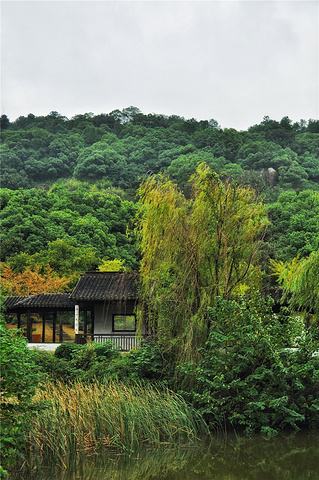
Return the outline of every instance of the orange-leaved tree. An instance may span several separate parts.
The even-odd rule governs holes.
[[[22,273],[14,271],[10,266],[5,263],[1,263],[1,287],[3,295],[32,295],[40,293],[60,293],[66,290],[68,286],[73,279],[73,277],[63,277],[57,275],[49,265],[44,272],[40,273],[38,265],[33,268],[27,267]]]

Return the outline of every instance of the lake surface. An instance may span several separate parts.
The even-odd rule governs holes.
[[[186,480],[292,480],[319,480],[319,434],[300,433],[293,436],[279,436],[266,440],[258,436],[247,438],[231,435],[226,439],[216,438],[208,445],[199,444],[191,447],[144,449],[132,455],[124,456],[105,451],[97,455],[87,457],[80,466],[70,465],[67,470],[62,470],[52,464],[40,468],[38,472],[18,474],[10,477],[14,480]]]

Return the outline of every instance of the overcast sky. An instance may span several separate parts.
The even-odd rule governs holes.
[[[223,128],[230,127],[242,130],[261,122],[265,114],[276,120],[288,115],[293,121],[312,118],[318,119],[318,2],[304,0],[222,1],[18,1],[1,1],[2,13],[1,54],[2,86],[1,113],[7,115],[11,121],[24,114],[45,115],[54,110],[68,117],[87,112],[106,113],[132,105],[138,107],[144,113],[174,114],[199,120],[215,118]]]

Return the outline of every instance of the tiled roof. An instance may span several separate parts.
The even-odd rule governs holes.
[[[19,308],[57,308],[74,309],[74,303],[71,299],[69,294],[46,294],[42,293],[40,294],[24,297],[25,296],[15,297],[7,297],[4,305],[7,311]]]
[[[6,310],[9,310],[16,307],[18,303],[28,298],[27,296],[7,296],[5,300],[3,305]]]
[[[91,301],[122,300],[137,299],[138,295],[138,281],[139,275],[135,273],[105,272],[86,272],[81,277],[78,283],[71,294],[40,294],[28,296],[8,296],[4,302],[4,306],[7,312],[13,311],[18,309],[35,308],[73,309],[76,300]]]
[[[78,283],[71,294],[71,298],[75,300],[94,301],[138,299],[138,281],[139,275],[135,273],[107,272],[86,272],[81,277]]]

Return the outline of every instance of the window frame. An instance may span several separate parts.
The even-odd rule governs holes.
[[[132,314],[134,313],[130,314],[113,314],[112,317],[112,332],[115,333],[135,333],[136,331],[136,314]],[[134,329],[127,329],[123,330],[115,329],[115,317],[134,317]]]

